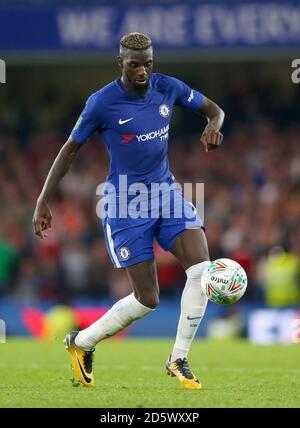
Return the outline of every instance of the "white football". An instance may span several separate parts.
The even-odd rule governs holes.
[[[201,279],[201,286],[203,291],[207,296],[209,300],[217,304],[232,304],[237,302],[245,293],[247,286],[247,277],[246,273],[240,264],[231,259],[221,258],[212,262],[205,270]]]

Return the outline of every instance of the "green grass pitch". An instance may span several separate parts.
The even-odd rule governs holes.
[[[164,364],[173,343],[171,340],[110,340],[99,344],[96,350],[94,371],[96,386],[92,389],[87,389],[82,386],[74,387],[72,383],[69,356],[61,341],[42,342],[9,338],[5,344],[0,344],[0,407],[53,407],[136,408],[140,407],[151,408],[257,407],[300,407],[299,387],[300,383],[300,345],[279,346],[254,346],[245,341],[222,341],[200,340],[195,341],[192,347],[189,360],[192,369],[199,376],[204,388],[199,391],[184,391],[177,380],[166,375]]]

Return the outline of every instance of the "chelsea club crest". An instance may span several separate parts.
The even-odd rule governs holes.
[[[128,248],[126,247],[122,247],[121,249],[120,247],[119,253],[121,257],[123,260],[127,260],[130,256],[130,252]]]
[[[163,117],[165,118],[169,116],[170,112],[170,111],[169,107],[165,104],[161,104],[163,105],[160,105],[159,110],[159,114]]]

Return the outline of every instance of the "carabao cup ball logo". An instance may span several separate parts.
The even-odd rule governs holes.
[[[123,260],[127,260],[130,256],[130,252],[128,248],[126,247],[121,247],[119,251],[120,255]]]
[[[221,258],[214,261],[206,268],[201,278],[201,286],[203,291],[212,302],[219,304],[232,304],[241,299],[247,288],[247,276],[245,271],[238,263],[233,260],[225,258]]]
[[[159,114],[163,117],[165,118],[169,116],[170,112],[170,111],[169,107],[165,104],[161,104],[163,105],[160,105],[159,110]]]

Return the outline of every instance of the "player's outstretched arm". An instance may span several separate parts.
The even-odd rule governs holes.
[[[49,172],[40,195],[38,198],[32,221],[33,223],[34,233],[42,239],[47,238],[46,230],[51,228],[52,215],[48,204],[51,196],[56,189],[60,181],[68,170],[76,154],[82,146],[82,144],[78,144],[71,136],[61,149],[56,158]]]
[[[208,123],[200,139],[204,146],[206,151],[207,152],[215,149],[222,144],[223,139],[223,135],[220,131],[223,124],[225,115],[223,110],[215,103],[211,100],[204,96],[204,99],[199,110],[199,112],[207,118]]]

